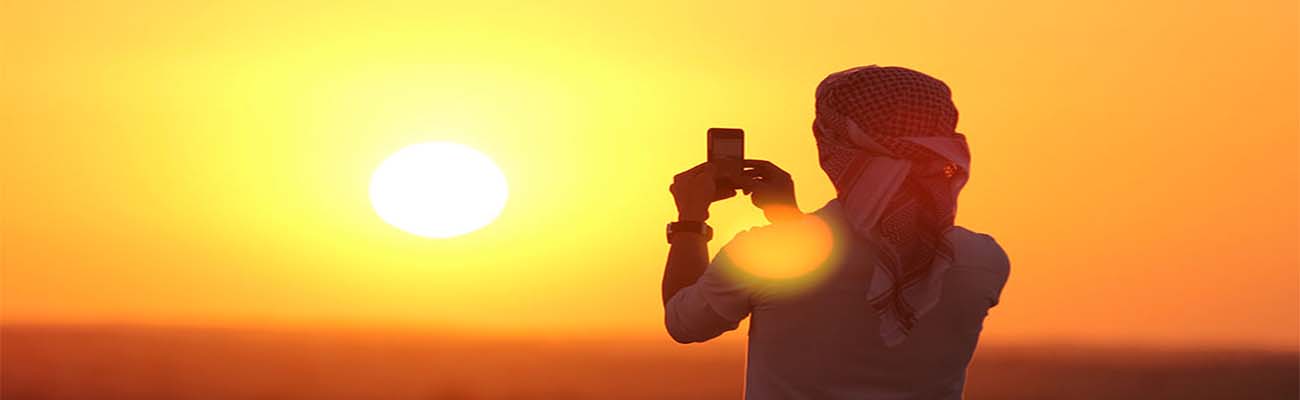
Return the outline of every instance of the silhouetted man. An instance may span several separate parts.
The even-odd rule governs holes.
[[[969,177],[970,157],[964,136],[956,131],[957,114],[948,86],[936,79],[906,68],[866,66],[831,74],[816,89],[816,116],[813,127],[821,164],[837,191],[837,198],[809,216],[798,212],[791,176],[769,162],[750,160],[739,184],[773,224],[740,233],[709,263],[707,245],[711,232],[706,223],[709,204],[716,200],[714,166],[704,163],[676,176],[672,188],[681,223],[669,224],[670,249],[663,284],[665,320],[669,334],[680,343],[704,342],[734,328],[751,314],[745,395],[746,399],[961,399],[966,373],[988,310],[996,304],[1009,273],[1009,260],[992,237],[954,226],[957,196]],[[731,252],[735,243],[794,224],[800,218],[821,218],[832,228],[834,256],[818,267],[823,277],[810,284],[807,280],[762,278],[744,269]]]

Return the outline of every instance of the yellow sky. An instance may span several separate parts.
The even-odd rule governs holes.
[[[1060,2],[651,2],[625,5],[603,2],[351,4],[13,2],[0,9],[3,206],[3,321],[398,325],[499,333],[661,335],[658,287],[664,256],[663,224],[675,216],[667,188],[671,175],[704,159],[704,130],[715,125],[746,128],[748,155],[772,160],[792,172],[804,210],[812,211],[834,195],[818,166],[810,131],[813,87],[828,73],[859,64],[905,65],[931,74],[951,85],[974,156],[972,181],[962,195],[958,223],[997,236],[1014,262],[1011,280],[985,329],[992,340],[1056,340],[1295,347],[1300,332],[1298,118],[1297,7],[1294,1],[1234,2],[1122,1]],[[369,207],[366,180],[382,159],[407,144],[433,140],[459,141],[493,157],[510,181],[511,197],[500,219],[479,232],[448,240],[421,239],[384,224]],[[722,239],[763,220],[746,202],[715,204],[712,222]]]

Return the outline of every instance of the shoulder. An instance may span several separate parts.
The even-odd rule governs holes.
[[[764,245],[773,245],[792,244],[777,239],[807,238],[809,236],[816,236],[820,239],[827,239],[834,233],[842,228],[841,218],[832,207],[828,206],[812,212],[803,214],[799,217],[778,223],[752,226],[736,233],[727,244],[750,241],[764,241]]]
[[[980,269],[1003,275],[1009,274],[1009,258],[1000,244],[990,235],[972,231],[964,227],[955,226],[946,232],[945,236],[953,248],[954,266]]]

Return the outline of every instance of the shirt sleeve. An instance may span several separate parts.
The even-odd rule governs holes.
[[[954,265],[950,273],[961,275],[953,282],[960,282],[976,295],[987,301],[986,308],[992,308],[1000,302],[1001,293],[1008,280],[1010,272],[1010,261],[1006,253],[993,237],[985,234],[978,234],[959,244],[957,251],[961,253],[966,263],[962,265]]]
[[[723,247],[718,253],[697,282],[678,291],[665,306],[665,324],[671,336],[680,343],[690,343],[706,341],[736,328],[741,321],[752,311],[753,284],[744,280]]]

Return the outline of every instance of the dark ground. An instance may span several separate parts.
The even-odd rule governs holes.
[[[583,340],[579,341],[461,338],[397,333],[283,331],[118,327],[3,326],[0,330],[0,396],[5,400],[50,399],[692,399],[740,399],[744,353],[739,339],[711,345],[676,346],[668,341]],[[983,345],[969,371],[968,399],[1300,399],[1300,354],[1248,351],[1171,351],[1065,346],[1012,347]]]

